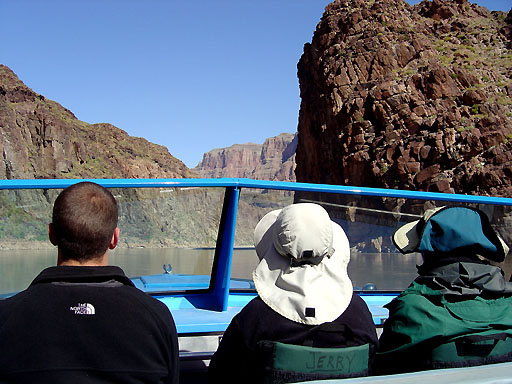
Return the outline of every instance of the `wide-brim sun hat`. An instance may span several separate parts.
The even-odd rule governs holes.
[[[350,258],[350,249],[347,237],[341,226],[331,220],[325,208],[313,203],[300,203],[290,205],[280,210],[271,211],[260,220],[255,229],[254,236],[256,251],[260,261],[253,274],[253,278],[258,294],[264,302],[276,312],[293,321],[300,323],[314,325],[335,320],[345,311],[351,301],[353,292],[352,283],[347,274],[347,268]]]
[[[393,241],[396,247],[404,254],[413,252],[447,254],[461,254],[465,252],[479,255],[493,261],[503,262],[509,250],[508,246],[492,227],[486,214],[477,208],[454,206],[452,207],[440,207],[427,210],[420,220],[408,223],[398,229],[393,236]]]

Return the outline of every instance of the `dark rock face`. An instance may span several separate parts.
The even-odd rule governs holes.
[[[77,119],[69,110],[26,87],[9,68],[0,65],[0,178],[6,179],[63,178],[178,178],[198,176],[180,161],[172,156],[165,147],[153,144],[142,138],[136,138],[110,124],[88,124]],[[159,189],[139,188],[114,191],[119,207],[119,224],[122,229],[121,247],[197,247],[214,246],[217,230],[216,218],[220,217],[220,192],[205,193],[198,190],[184,191],[174,190],[163,197]],[[21,191],[4,191],[0,196],[0,218],[0,248],[6,249],[15,248],[38,249],[52,246],[47,240],[47,229],[52,205],[58,191],[48,190],[25,190]]]
[[[511,13],[492,12],[463,0],[441,0],[425,1],[412,7],[402,0],[337,0],[328,5],[310,44],[306,44],[298,66],[298,74],[302,99],[298,126],[299,138],[296,157],[297,167],[296,171],[297,181],[321,183],[512,197],[512,68]]]
[[[220,178],[224,177],[241,178],[247,178],[265,180],[295,181],[295,152],[297,144],[297,134],[282,133],[278,136],[266,139],[262,145],[250,143],[246,144],[236,144],[228,148],[216,149],[204,154],[203,159],[194,170],[202,177],[209,178]]]
[[[170,155],[165,147],[153,144],[144,139],[132,137],[122,130],[110,124],[88,124],[78,120],[71,112],[57,103],[37,94],[23,84],[7,66],[0,65],[0,152],[2,156],[0,163],[0,178],[6,179],[35,178],[174,178],[191,177],[195,175],[179,160]]]

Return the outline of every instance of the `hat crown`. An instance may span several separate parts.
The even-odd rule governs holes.
[[[503,252],[496,235],[484,213],[476,209],[461,207],[449,207],[430,212],[424,216],[425,225],[422,229],[420,240],[418,246],[418,250],[422,252],[435,252],[446,253],[455,252],[459,250],[474,252],[483,256],[490,256],[499,254]]]
[[[275,223],[273,237],[273,244],[277,252],[283,256],[299,259],[303,257],[319,257],[332,252],[333,234],[331,221],[327,212],[320,205],[305,203],[291,205],[282,209]]]
[[[462,206],[452,206],[426,210],[421,220],[405,224],[393,234],[393,241],[399,250],[403,253],[419,252],[426,253],[434,253],[439,256],[466,253],[476,254],[497,262],[502,262],[509,251],[508,247],[491,225],[488,216],[482,211],[477,208]]]
[[[330,220],[327,211],[318,204],[310,203],[297,203],[279,210],[268,212],[256,225],[254,236],[256,252],[260,261],[253,274],[253,280],[259,296],[272,309],[289,320],[305,324],[316,325],[335,320],[345,311],[351,300],[353,291],[351,282],[347,273],[347,268],[350,258],[350,248],[348,240],[341,226]]]

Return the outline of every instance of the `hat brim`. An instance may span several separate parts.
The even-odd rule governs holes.
[[[420,220],[416,220],[418,221],[411,222],[404,225],[397,230],[395,232],[392,239],[394,244],[399,251],[405,254],[414,252],[415,249],[419,243],[420,238],[417,232],[417,226]]]
[[[278,253],[273,245],[273,226],[281,210],[269,212],[256,226],[254,235],[256,251],[261,260],[253,274],[253,278],[257,292],[263,301],[276,312],[293,321],[301,323],[315,325],[334,320],[340,316],[347,308],[352,298],[353,290],[352,283],[348,276],[347,268],[350,257],[350,249],[347,237],[341,226],[331,220],[333,235],[333,244],[334,252],[330,257],[326,257],[317,265],[310,265],[299,267],[290,267],[290,259]],[[314,308],[314,316],[310,316],[311,312],[305,308]]]

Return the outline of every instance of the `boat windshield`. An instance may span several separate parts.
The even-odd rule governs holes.
[[[512,231],[512,223],[506,219],[509,215],[512,207],[467,203],[386,197],[336,194],[315,192],[243,189],[240,196],[237,221],[237,227],[234,256],[231,276],[235,278],[250,279],[253,271],[259,261],[253,247],[253,231],[258,221],[269,211],[281,208],[294,202],[314,202],[323,206],[329,213],[331,219],[340,224],[346,233],[351,247],[351,259],[347,269],[355,290],[402,291],[417,277],[417,266],[423,262],[420,253],[400,254],[393,244],[392,235],[396,229],[408,222],[418,220],[426,209],[435,207],[461,205],[477,207],[486,212],[495,228],[509,244]],[[500,265],[505,271],[507,279],[512,271],[512,257]]]
[[[423,262],[420,254],[401,255],[392,243],[392,235],[397,228],[408,222],[417,220],[427,208],[451,205],[477,206],[488,214],[493,225],[507,243],[512,244],[511,206],[419,199],[422,195],[406,198],[359,194],[345,194],[337,192],[315,192],[312,185],[302,188],[294,183],[283,184],[247,181],[239,190],[230,285],[231,290],[253,290],[252,273],[259,261],[254,249],[253,236],[255,226],[266,213],[297,202],[314,202],[322,205],[347,234],[351,248],[351,259],[348,272],[356,290],[400,291],[407,287],[417,275],[416,266]],[[192,291],[196,293],[211,288],[212,276],[220,255],[216,255],[217,240],[225,232],[219,233],[226,198],[230,199],[224,181],[210,181],[194,186],[147,187],[136,186],[109,188],[118,201],[120,237],[119,246],[109,253],[109,264],[121,266],[138,288],[150,293]],[[7,297],[26,288],[42,269],[56,264],[57,252],[48,240],[48,229],[54,200],[61,189],[0,189],[0,297]],[[508,279],[512,270],[512,258],[508,257],[502,266]]]

